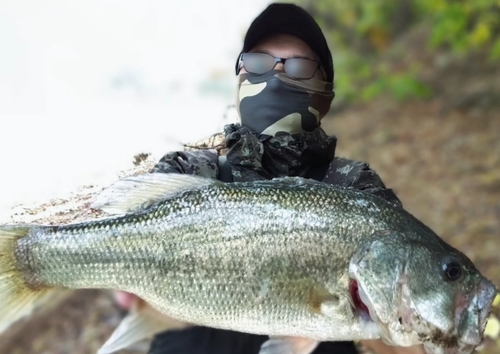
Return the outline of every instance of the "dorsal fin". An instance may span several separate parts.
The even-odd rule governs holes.
[[[213,179],[198,176],[181,174],[167,173],[151,173],[135,176],[128,177],[114,183],[99,194],[91,205],[93,209],[101,210],[109,214],[125,214],[144,209],[155,202],[167,199],[183,191],[193,190],[219,182]]]
[[[288,176],[286,177],[280,177],[274,178],[270,181],[273,181],[271,182],[277,185],[279,183],[295,185],[325,185],[321,182],[313,179],[295,176]]]

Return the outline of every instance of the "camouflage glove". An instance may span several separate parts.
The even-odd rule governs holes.
[[[156,173],[176,173],[197,175],[209,178],[217,178],[219,173],[218,160],[218,153],[214,150],[197,150],[195,151],[184,151],[172,152],[165,154],[153,168],[151,172]]]
[[[332,161],[322,181],[329,184],[342,186],[364,191],[378,196],[390,202],[395,206],[402,207],[402,203],[392,190],[387,188],[386,187],[376,172],[370,168],[368,164],[363,162],[355,161],[339,157],[335,157]]]

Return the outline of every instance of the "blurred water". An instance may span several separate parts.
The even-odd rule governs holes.
[[[236,57],[241,47],[244,34],[250,22],[269,2],[261,0],[222,0],[214,1],[192,0],[151,0],[143,1],[119,0],[70,2],[63,0],[17,0],[0,2],[0,159],[1,163],[0,186],[0,215],[4,216],[13,205],[39,202],[65,195],[83,185],[108,183],[114,180],[118,171],[131,167],[133,155],[142,152],[151,152],[156,160],[169,150],[179,149],[182,142],[192,142],[218,131],[227,121],[222,120],[228,106],[234,104],[236,80],[233,70]]]

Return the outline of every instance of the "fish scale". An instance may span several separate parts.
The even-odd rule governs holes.
[[[335,253],[325,251],[325,244],[321,242],[322,236],[332,243],[338,243],[336,229],[342,229],[342,223],[332,223],[328,208],[334,206],[337,219],[342,217],[338,204],[342,196],[325,189],[302,193],[291,188],[275,193],[275,188],[237,189],[219,187],[215,190],[209,188],[180,195],[175,199],[162,202],[140,215],[125,216],[116,220],[84,223],[76,226],[54,228],[33,237],[33,256],[37,264],[50,259],[38,268],[40,280],[49,285],[60,285],[72,288],[114,288],[135,292],[165,313],[173,313],[184,320],[193,321],[192,303],[203,304],[205,311],[212,313],[202,324],[214,326],[226,316],[221,307],[245,304],[251,321],[257,321],[262,315],[262,310],[252,311],[252,302],[243,298],[256,297],[254,288],[260,288],[261,279],[272,279],[276,276],[293,277],[298,281],[309,274],[328,275],[319,281],[335,283],[337,278],[347,272],[346,261],[323,264],[326,255],[335,260]],[[277,294],[282,303],[288,304],[288,300],[304,300],[302,289],[297,293],[294,285],[287,292],[277,286],[269,286],[269,294]],[[269,301],[269,295],[263,301],[273,322],[283,317],[285,307],[281,308],[278,301]],[[151,289],[137,288],[140,279],[157,279],[161,285]],[[225,215],[232,214],[235,210],[245,210],[246,212],[228,220]],[[202,290],[192,287],[192,283],[203,284]],[[305,323],[302,317],[307,315],[305,311],[296,321]],[[348,206],[345,211],[352,214],[354,207]],[[375,230],[367,228],[367,237]],[[222,283],[226,291],[218,289]],[[184,312],[176,312],[179,305]],[[315,207],[310,198],[318,202]],[[170,307],[166,298],[174,303]],[[222,318],[218,318],[213,314],[220,314]],[[68,252],[70,247],[75,253]],[[229,316],[233,320],[236,314]],[[82,265],[89,265],[85,270]],[[258,198],[259,204],[253,202]],[[63,269],[61,263],[67,264]]]

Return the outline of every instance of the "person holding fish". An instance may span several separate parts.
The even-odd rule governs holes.
[[[402,204],[391,189],[386,188],[380,178],[366,163],[349,160],[335,156],[336,138],[327,136],[320,126],[320,121],[327,113],[335,95],[333,87],[334,71],[332,56],[322,31],[310,14],[298,6],[290,4],[272,4],[253,21],[248,29],[241,52],[236,63],[235,71],[239,78],[237,108],[241,124],[231,124],[224,128],[227,156],[220,156],[212,150],[208,151],[172,152],[165,155],[154,168],[152,172],[194,174],[230,182],[259,180],[287,176],[300,176],[365,191],[379,196],[398,206]],[[149,354],[257,354],[266,337],[202,327],[196,327],[179,332],[166,332],[155,337]],[[353,342],[330,342],[320,344],[312,354],[356,354],[357,350]],[[370,344],[377,348],[379,354],[399,353],[423,353],[423,349],[413,349],[388,347],[381,342]],[[133,297],[123,293],[117,295],[118,301],[125,307],[131,306]]]
[[[103,191],[91,206],[110,215],[104,218],[66,225],[0,225],[0,333],[49,299],[59,288],[119,290],[115,299],[130,312],[98,353],[112,353],[144,338],[155,336],[148,354],[357,354],[353,340],[383,340],[393,348],[376,341],[378,354],[422,353],[422,347],[400,348],[423,344],[429,354],[471,354],[480,344],[496,292],[495,286],[484,277],[466,256],[443,241],[432,230],[403,209],[400,201],[367,164],[335,156],[336,138],[328,136],[319,126],[334,96],[333,86],[334,72],[331,54],[319,26],[303,8],[288,4],[272,4],[251,23],[235,68],[239,78],[237,107],[241,122],[224,127],[226,155],[221,157],[214,149],[167,153],[148,174],[124,178]]]

